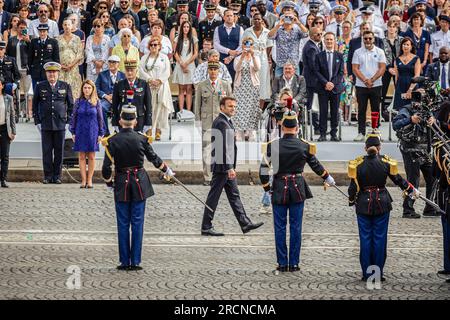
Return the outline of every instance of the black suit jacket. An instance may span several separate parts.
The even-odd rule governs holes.
[[[302,105],[306,103],[307,95],[306,90],[306,86],[305,77],[294,74],[292,81],[291,89],[293,93],[293,97],[298,103]],[[283,76],[277,77],[273,80],[272,85],[272,101],[276,101],[281,90],[287,86],[285,80]]]
[[[45,72],[43,68],[44,64],[51,61],[60,63],[59,51],[59,47],[58,43],[56,39],[48,38],[46,39],[45,43],[41,43],[40,38],[36,38],[31,40],[30,49],[30,53],[28,57],[28,69],[32,79],[37,80],[41,80],[46,79]]]
[[[120,113],[123,105],[129,104],[128,103],[126,91],[130,90],[134,90],[134,96],[132,102],[133,105],[136,106],[137,112],[137,117],[144,117],[144,126],[152,126],[152,116],[151,93],[150,89],[146,81],[136,78],[134,84],[134,88],[131,88],[127,79],[122,80],[117,83],[114,87],[113,93],[112,108],[113,113],[112,122],[112,126],[119,126]]]
[[[352,61],[354,53],[357,49],[361,48],[362,44],[362,40],[361,35],[360,37],[352,39],[349,44],[349,48],[347,64],[347,71],[348,75],[353,75],[352,70]],[[375,46],[380,48],[384,50],[384,45],[382,39],[375,37]]]
[[[313,88],[317,87],[317,78],[315,75],[315,63],[316,57],[320,50],[316,44],[312,40],[308,40],[304,46],[302,53],[303,61],[303,75],[306,81],[306,87]]]
[[[433,63],[428,65],[426,69],[425,76],[426,77],[431,78],[431,80],[435,81],[439,81],[440,79],[441,68],[440,63],[439,61]],[[448,75],[448,76],[450,80],[450,75]]]
[[[211,171],[214,173],[224,173],[231,169],[236,168],[237,150],[234,127],[224,114],[220,113],[218,117],[214,121],[212,125],[212,130],[211,141],[212,145],[211,158]]]
[[[332,92],[334,94],[339,94],[343,92],[345,88],[343,83],[344,71],[344,61],[343,56],[341,53],[334,51],[333,54],[333,64],[332,69],[331,81],[334,85]],[[329,93],[325,89],[326,82],[329,82],[330,77],[329,72],[329,68],[327,58],[327,51],[322,51],[317,55],[316,60],[316,75],[318,80],[317,93]]]

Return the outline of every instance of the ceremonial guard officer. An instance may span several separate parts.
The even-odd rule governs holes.
[[[443,103],[437,116],[437,122],[444,135],[442,135],[442,139],[440,139],[433,144],[434,158],[434,166],[436,175],[438,179],[438,203],[440,207],[446,214],[441,214],[441,219],[443,230],[443,246],[444,268],[437,273],[439,274],[449,276],[450,274],[450,220],[449,216],[450,210],[450,191],[449,187],[450,181],[450,149],[448,146],[450,143],[449,139],[450,135],[450,102],[447,101]],[[450,282],[449,278],[446,282]]]
[[[215,28],[222,24],[222,21],[217,20],[215,19],[216,11],[216,7],[214,4],[208,3],[205,6],[206,14],[206,18],[202,21],[199,24],[199,48],[202,48],[203,42],[206,39],[213,39],[214,33]]]
[[[152,121],[151,91],[146,81],[137,78],[137,61],[130,61],[128,60],[124,62],[126,79],[119,81],[114,87],[112,102],[112,109],[113,115],[112,120],[112,124],[116,132],[118,131],[121,109],[123,105],[131,103],[136,106],[137,112],[137,124],[134,129],[134,130],[146,133],[151,129]]]
[[[297,115],[294,111],[289,110],[283,115],[282,126],[283,137],[272,141],[267,144],[263,144],[263,159],[260,166],[259,176],[265,192],[272,192],[272,204],[274,219],[274,227],[277,259],[278,265],[277,270],[281,272],[292,271],[299,271],[301,240],[302,222],[304,203],[306,199],[312,198],[312,194],[303,176],[304,167],[307,163],[315,173],[323,178],[328,185],[335,185],[333,177],[326,171],[315,156],[316,146],[306,141],[296,138],[299,129]],[[289,255],[286,244],[286,228],[288,211],[289,210],[290,238]],[[270,168],[272,169],[273,175],[272,187],[270,183]]]
[[[387,236],[390,212],[392,209],[392,199],[386,187],[387,176],[399,187],[412,197],[418,198],[420,194],[414,186],[404,179],[398,174],[397,161],[385,155],[380,155],[381,144],[380,133],[376,131],[378,120],[378,112],[372,112],[372,133],[368,134],[366,138],[365,147],[367,154],[350,161],[348,167],[348,175],[352,181],[348,189],[349,197],[349,206],[355,206],[358,224],[360,243],[360,262],[363,276],[361,280],[366,281],[376,270],[371,269],[375,267],[379,268],[380,281],[384,281],[383,272],[387,254]]]
[[[49,28],[47,24],[40,24],[37,29],[39,30],[39,37],[31,40],[30,50],[30,54],[28,56],[28,69],[32,79],[34,91],[37,82],[41,81],[46,80],[44,69],[44,65],[48,62],[58,62],[58,64],[60,60],[59,53],[59,48],[57,40],[48,37],[48,32]]]
[[[165,176],[170,178],[175,175],[172,171],[156,154],[149,143],[150,138],[142,133],[134,131],[133,127],[137,124],[137,109],[131,105],[121,107],[120,123],[121,131],[103,139],[102,143],[105,148],[105,155],[102,170],[102,175],[108,187],[113,188],[118,228],[118,239],[120,264],[116,269],[123,270],[140,270],[143,234],[146,199],[155,194],[148,175],[144,167],[144,156],[157,168],[164,172]],[[114,182],[113,180],[112,164],[115,168]],[[130,235],[130,225],[131,227],[131,238]]]
[[[69,84],[58,80],[59,71],[61,70],[61,65],[56,62],[49,62],[44,65],[44,69],[48,80],[37,83],[33,98],[32,105],[33,115],[36,126],[41,133],[42,143],[42,151],[44,175],[43,184],[52,183],[61,184],[61,177],[63,154],[64,149],[65,131],[69,125],[73,107],[73,101],[71,88]]]

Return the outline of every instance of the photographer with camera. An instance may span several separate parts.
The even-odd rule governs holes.
[[[432,162],[429,151],[431,143],[431,136],[427,125],[432,126],[436,119],[423,107],[422,103],[427,103],[426,91],[423,89],[418,89],[412,92],[412,103],[404,106],[393,120],[393,128],[397,133],[400,144],[400,150],[402,154],[407,180],[411,182],[415,188],[418,188],[420,183],[420,171],[423,174],[426,185],[426,197],[430,198],[435,179],[432,172]],[[420,218],[420,214],[417,214],[414,209],[414,200],[406,196],[403,203],[403,218],[409,218],[416,219]],[[427,204],[424,209],[423,216],[438,216],[434,208]],[[425,89],[430,84],[424,83]]]

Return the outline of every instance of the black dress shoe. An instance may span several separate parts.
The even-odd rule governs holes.
[[[325,135],[320,135],[320,136],[317,141],[321,142],[326,141],[327,141],[327,139]]]
[[[224,236],[224,233],[219,232],[215,231],[215,229],[213,228],[211,228],[206,230],[202,229],[201,231],[201,235],[206,236]]]
[[[4,188],[9,188],[9,185],[5,182],[7,181],[1,181],[1,187]]]
[[[56,179],[52,182],[55,184],[62,184],[62,181],[60,179]]]
[[[120,265],[115,268],[120,271],[125,271],[129,270],[130,266],[124,265]]]
[[[336,136],[332,136],[330,140],[331,141],[338,142],[342,140],[340,139]]]
[[[403,213],[403,217],[402,215],[403,218],[413,219],[417,219],[421,218],[421,215],[416,213]]]
[[[437,272],[437,274],[442,275],[450,275],[450,271],[445,270],[441,270]]]
[[[130,271],[136,271],[143,270],[143,268],[141,266],[137,265],[131,265],[129,268]]]
[[[278,265],[276,269],[276,271],[283,272],[287,272],[288,270],[288,266],[282,266]]]
[[[424,217],[440,217],[441,215],[441,213],[434,211],[427,211],[422,213]]]
[[[251,231],[252,230],[256,229],[260,227],[265,223],[261,222],[260,223],[256,223],[256,224],[251,223],[243,227],[242,228],[242,232],[245,234]]]
[[[290,264],[289,268],[289,272],[295,272],[300,271],[300,267],[297,265],[295,265],[291,266]]]
[[[48,184],[52,182],[48,179],[45,179],[41,182],[44,184]]]
[[[450,283],[450,279],[448,279],[447,278],[446,283]]]

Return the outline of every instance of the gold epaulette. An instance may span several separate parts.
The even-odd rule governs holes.
[[[114,133],[108,136],[101,139],[101,144],[105,147],[109,145],[108,140],[116,134],[116,132],[114,132]]]
[[[310,153],[308,154],[315,155],[317,152],[317,148],[316,144],[310,142],[306,140],[301,138],[300,140],[307,144],[308,144],[309,148],[308,152]]]
[[[280,138],[276,138],[272,140],[271,141],[262,143],[261,146],[261,154],[263,155],[267,153],[268,145],[275,141],[279,139]]]
[[[357,168],[364,160],[364,156],[360,156],[353,160],[350,160],[348,164],[348,174],[349,178],[356,179],[357,177]]]
[[[390,156],[384,155],[383,154],[382,161],[389,164],[389,174],[392,175],[397,175],[398,173],[398,164],[396,160],[389,157]]]
[[[154,139],[153,140],[153,136],[150,136],[144,133],[140,132],[138,133],[146,137],[149,144],[150,144],[152,143]]]

